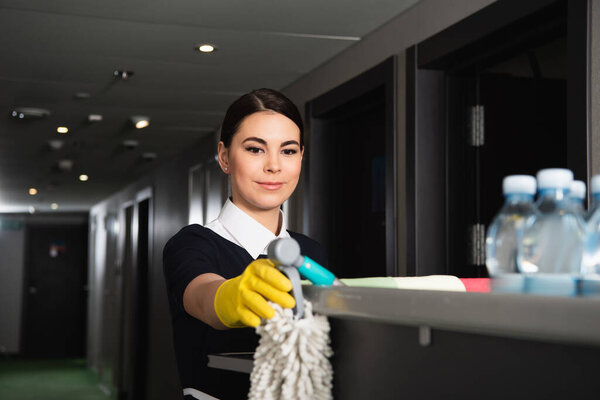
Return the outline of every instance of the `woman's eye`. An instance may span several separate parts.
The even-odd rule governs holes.
[[[281,152],[283,152],[283,154],[288,155],[293,155],[297,153],[297,150],[295,149],[285,149]]]
[[[256,154],[262,151],[263,150],[257,147],[255,147],[249,146],[251,147],[246,147],[246,150],[252,153]]]

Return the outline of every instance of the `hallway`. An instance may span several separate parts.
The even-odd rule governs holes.
[[[0,400],[37,400],[41,399],[50,400],[109,400],[112,399],[101,391],[97,382],[97,376],[87,368],[86,361],[82,359],[23,359],[1,358],[0,363]]]

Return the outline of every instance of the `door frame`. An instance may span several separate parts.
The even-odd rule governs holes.
[[[118,397],[133,400],[145,397],[148,371],[147,364],[150,336],[149,324],[150,306],[150,287],[143,288],[139,285],[149,285],[152,260],[154,231],[153,227],[154,217],[153,188],[150,186],[136,192],[134,199],[123,202],[119,205],[118,218],[122,228],[119,232],[117,256],[121,278],[119,290],[120,300],[119,304],[118,351],[115,381]],[[140,215],[139,208],[140,203],[148,199],[148,241],[147,258],[148,262],[145,278],[140,281],[139,248]],[[129,255],[126,248],[128,244],[126,238],[126,212],[131,206],[130,246]],[[131,271],[127,272],[123,269],[128,261],[131,265]],[[133,318],[128,324],[124,321],[129,317]],[[125,260],[126,255],[130,256],[131,260]]]

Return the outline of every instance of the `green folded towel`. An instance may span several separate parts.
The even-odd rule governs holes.
[[[394,278],[392,277],[370,277],[366,278],[348,278],[340,279],[346,286],[355,287],[362,287],[385,288],[391,288],[396,289],[398,287]]]
[[[377,277],[355,278],[344,278],[340,279],[341,282],[350,287],[386,288],[391,289],[433,290],[450,291],[455,291],[466,292],[464,284],[457,277],[449,275],[429,275],[431,276],[411,277]],[[303,280],[300,282],[304,285],[313,285],[309,280]]]

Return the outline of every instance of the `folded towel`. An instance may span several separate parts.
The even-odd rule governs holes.
[[[393,288],[419,290],[430,290],[453,291],[466,292],[465,286],[458,277],[447,275],[429,275],[431,276],[411,277],[380,277],[354,278],[339,279],[348,286],[359,287],[388,288]]]

